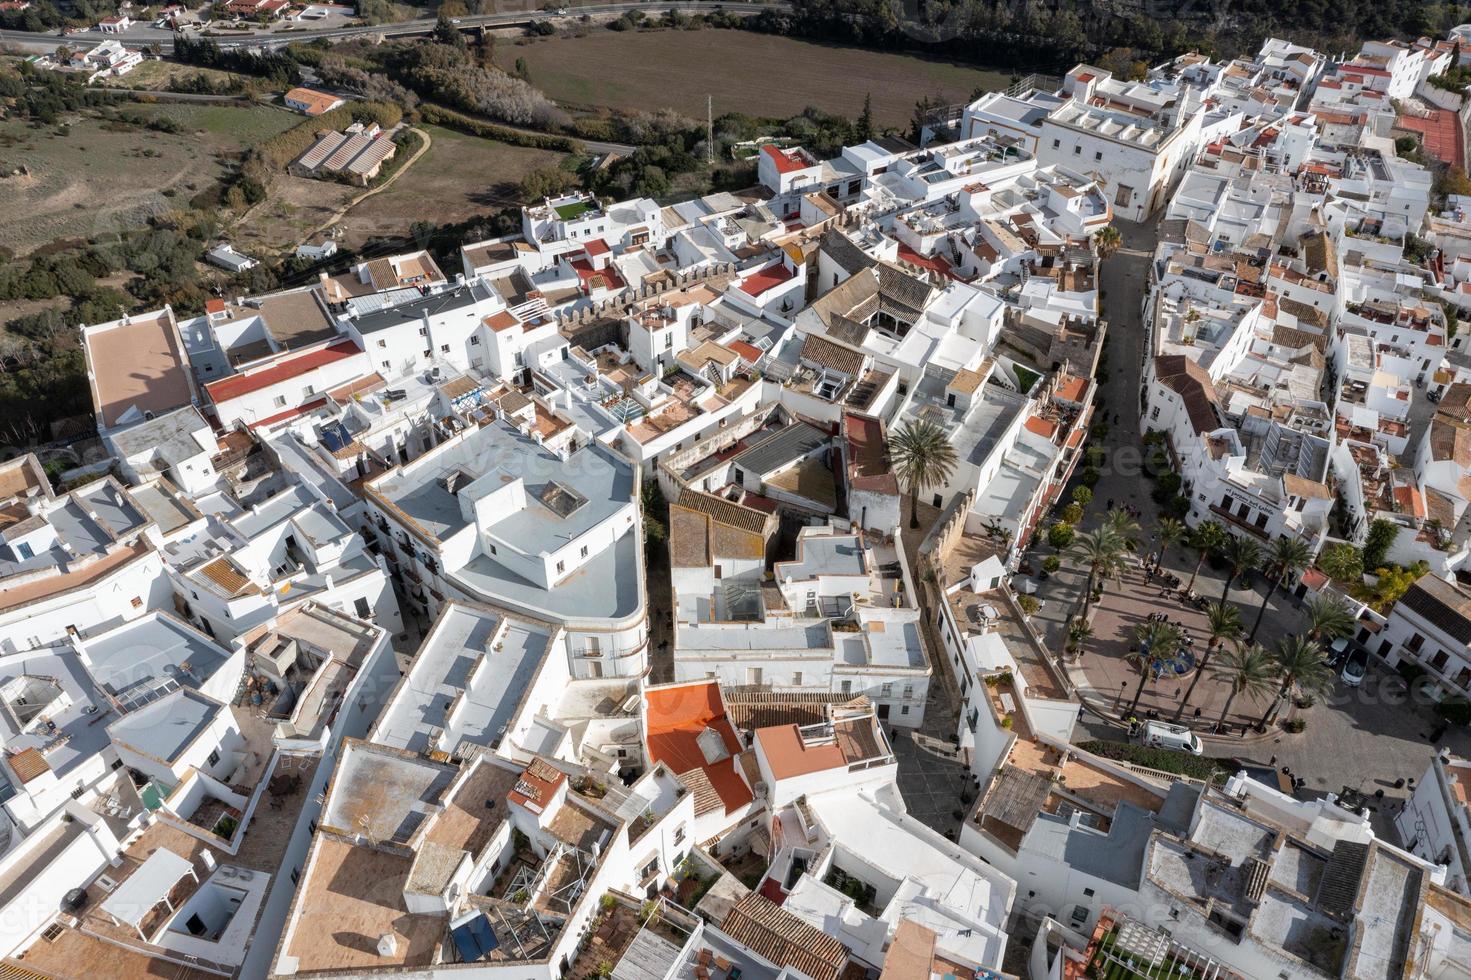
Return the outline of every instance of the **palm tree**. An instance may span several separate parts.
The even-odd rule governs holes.
[[[1230,535],[1220,552],[1228,567],[1228,576],[1224,584],[1221,601],[1228,601],[1231,586],[1248,571],[1261,565],[1261,549],[1254,540],[1234,535]]]
[[[1242,623],[1239,609],[1235,606],[1221,603],[1216,603],[1207,608],[1207,625],[1208,641],[1207,646],[1175,715],[1177,720],[1182,716],[1202,675],[1208,671],[1212,656],[1218,646],[1239,640],[1242,632]]]
[[[1224,724],[1235,699],[1245,693],[1251,701],[1258,701],[1270,696],[1273,690],[1276,671],[1271,655],[1259,645],[1252,644],[1244,646],[1222,649],[1212,673],[1228,682],[1229,694],[1218,723]]]
[[[1089,569],[1081,617],[1086,620],[1092,604],[1095,589],[1100,587],[1103,579],[1111,576],[1117,578],[1123,569],[1127,548],[1125,540],[1107,522],[1094,531],[1079,533],[1064,554],[1071,560]]]
[[[1122,235],[1114,225],[1108,225],[1096,232],[1092,238],[1100,258],[1108,258],[1122,246]]]
[[[1308,628],[1305,634],[1310,638],[1320,642],[1330,642],[1335,639],[1347,636],[1354,630],[1357,620],[1349,609],[1340,599],[1330,595],[1315,595],[1307,600],[1303,607],[1306,615]]]
[[[1200,569],[1207,557],[1220,551],[1228,539],[1228,534],[1218,522],[1208,521],[1196,527],[1190,536],[1190,544],[1197,552],[1197,561],[1185,591],[1188,593],[1192,591]]]
[[[911,528],[918,528],[917,502],[919,492],[944,485],[950,479],[957,462],[957,455],[947,433],[941,426],[927,419],[915,419],[895,432],[889,441],[889,459],[891,467],[911,497]]]
[[[1188,529],[1182,521],[1174,518],[1165,517],[1160,519],[1156,527],[1156,534],[1159,544],[1159,548],[1154,568],[1158,571],[1169,548],[1184,540],[1188,534]]]
[[[1094,635],[1093,627],[1084,619],[1079,616],[1070,622],[1067,629],[1067,638],[1065,648],[1067,653],[1076,653],[1083,643]]]
[[[1177,627],[1168,623],[1151,620],[1139,624],[1135,630],[1136,646],[1124,655],[1125,662],[1139,671],[1141,678],[1127,714],[1132,715],[1136,709],[1146,684],[1161,666],[1170,661],[1179,649],[1182,637]]]
[[[1265,727],[1280,703],[1292,696],[1294,689],[1306,694],[1325,694],[1333,688],[1334,672],[1328,667],[1321,645],[1303,635],[1290,635],[1283,638],[1272,655],[1277,672],[1281,679],[1278,693],[1259,722],[1259,727]]]
[[[1137,550],[1138,542],[1137,535],[1140,529],[1139,523],[1123,510],[1112,510],[1105,516],[1102,525],[1115,532],[1120,538],[1129,551]]]
[[[1311,552],[1300,539],[1293,537],[1280,537],[1273,540],[1268,549],[1263,569],[1273,576],[1260,605],[1256,619],[1247,640],[1253,642],[1262,622],[1269,601],[1280,589],[1288,578],[1306,568],[1312,560]]]

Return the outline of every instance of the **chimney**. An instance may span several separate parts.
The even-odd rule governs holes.
[[[397,938],[390,932],[380,936],[377,942],[377,951],[380,956],[387,957],[391,957],[396,954],[397,944]]]
[[[203,865],[206,872],[212,872],[216,869],[217,863],[213,853],[205,848],[200,855],[200,860]]]

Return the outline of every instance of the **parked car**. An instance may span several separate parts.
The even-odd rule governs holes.
[[[1336,638],[1328,646],[1325,652],[1328,665],[1334,669],[1339,669],[1348,660],[1353,649],[1352,645],[1347,638]]]
[[[1356,687],[1361,684],[1367,672],[1367,654],[1359,650],[1348,658],[1342,670],[1341,679],[1347,686]]]
[[[1140,733],[1141,742],[1146,746],[1183,751],[1198,756],[1203,754],[1203,744],[1197,735],[1187,727],[1154,721],[1145,723]]]

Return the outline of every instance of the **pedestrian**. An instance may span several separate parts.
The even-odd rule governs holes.
[[[1113,510],[1114,502],[1113,498],[1108,498],[1107,505],[1107,510]]]

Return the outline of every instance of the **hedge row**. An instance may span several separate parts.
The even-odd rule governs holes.
[[[1183,752],[1131,743],[1126,743],[1098,740],[1081,742],[1078,747],[1092,754],[1115,761],[1131,763],[1153,769],[1203,780],[1209,780],[1219,772],[1234,770],[1231,765],[1209,757],[1199,757]]]
[[[475,136],[530,148],[559,151],[570,153],[582,153],[584,148],[580,141],[567,136],[530,132],[485,121],[435,104],[425,103],[419,107],[420,116],[424,123],[442,126]]]
[[[402,118],[402,109],[394,104],[375,102],[352,102],[312,118],[261,143],[259,148],[262,158],[273,167],[282,168],[298,157],[315,143],[319,134],[325,130],[342,130],[354,122],[375,123],[385,130],[398,124]]]

